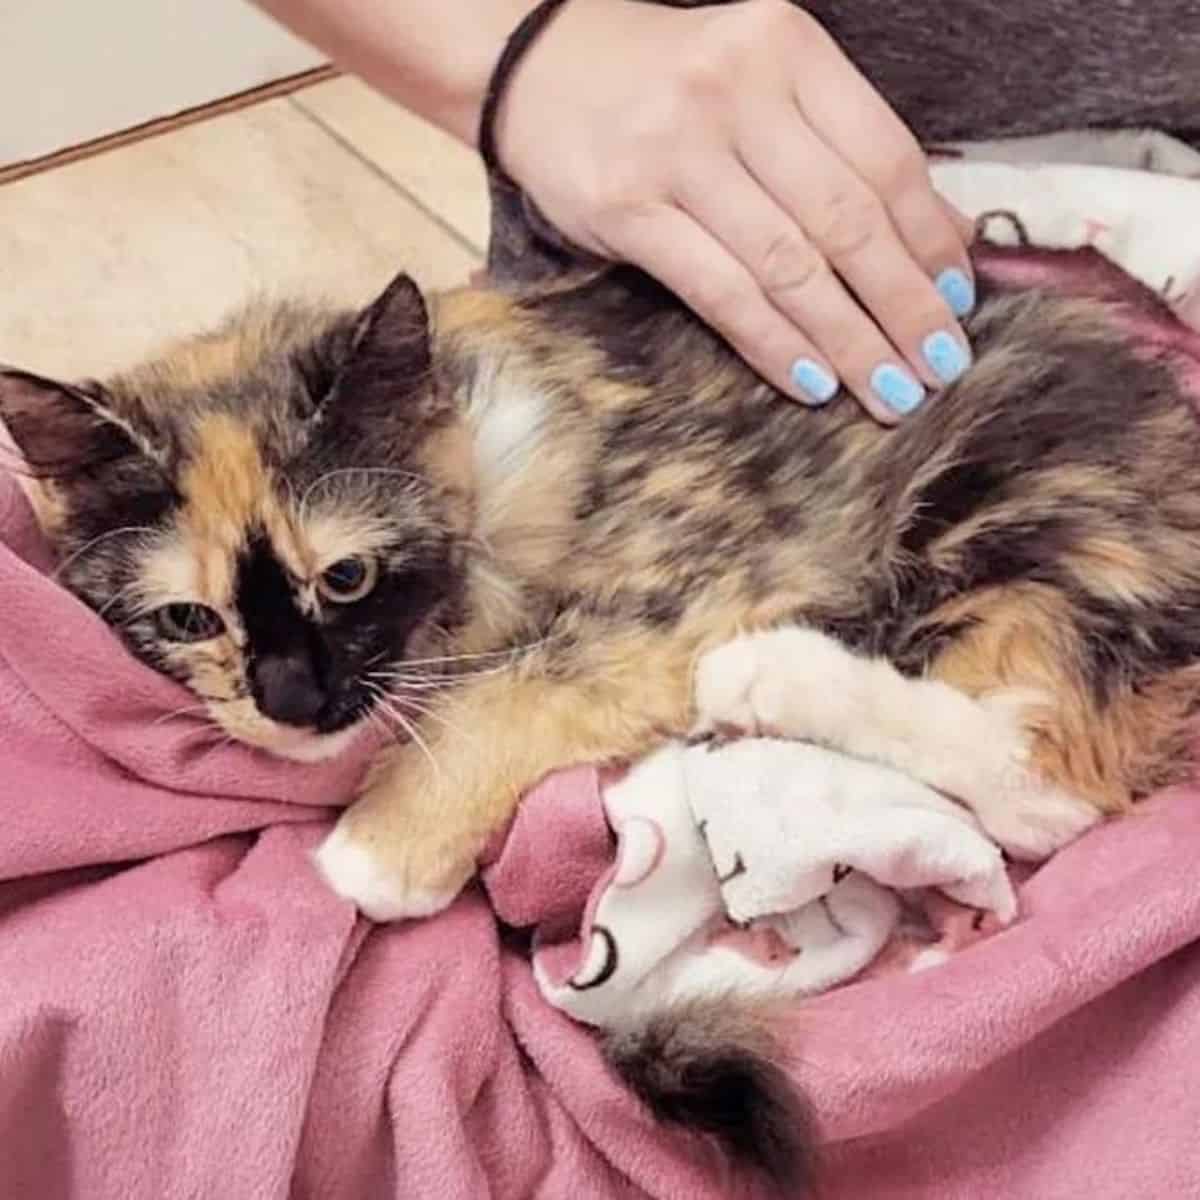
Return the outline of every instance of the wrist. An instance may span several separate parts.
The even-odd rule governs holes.
[[[528,175],[543,175],[550,154],[557,168],[563,164],[562,155],[587,157],[595,140],[608,131],[607,118],[623,114],[619,100],[630,88],[621,75],[631,40],[636,48],[643,21],[661,11],[675,17],[672,10],[630,0],[563,0],[531,32],[511,29],[500,54],[519,46],[517,57],[507,65],[495,109],[491,114],[493,150],[503,172],[525,188]],[[538,5],[530,3],[524,16],[530,15]],[[577,137],[581,126],[590,136]]]
[[[492,175],[506,176],[507,172],[500,160],[499,145],[501,115],[513,76],[519,72],[524,59],[564,6],[568,0],[539,0],[509,35],[491,74],[478,123],[478,150],[486,167]]]
[[[490,4],[473,6],[473,11],[464,12],[464,28],[458,41],[458,52],[433,60],[425,71],[421,94],[403,99],[406,105],[471,147],[477,148],[481,114],[495,68],[513,31],[536,6],[539,0],[496,0]]]

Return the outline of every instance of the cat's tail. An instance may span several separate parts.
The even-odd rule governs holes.
[[[781,1065],[776,1041],[769,1028],[769,1011],[743,999],[729,998],[684,1002],[631,1027],[605,1033],[604,1054],[615,1070],[657,1118],[713,1137],[736,1162],[761,1172],[783,1196],[798,1198],[810,1195],[815,1185],[816,1147],[815,1126],[809,1106]]]

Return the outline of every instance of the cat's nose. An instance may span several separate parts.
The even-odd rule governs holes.
[[[310,658],[304,654],[266,655],[256,661],[252,669],[252,682],[255,701],[263,714],[283,724],[302,726],[313,725],[329,697],[317,676]]]

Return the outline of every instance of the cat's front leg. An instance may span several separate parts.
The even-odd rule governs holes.
[[[429,718],[421,722],[413,739],[388,749],[373,763],[362,795],[340,818],[336,827],[317,852],[316,864],[332,888],[376,921],[426,916],[447,907],[473,874],[482,849],[511,816],[522,792],[570,753],[561,730],[538,714],[547,710],[544,679],[507,670],[488,678],[459,683],[433,701]]]
[[[513,807],[500,781],[481,778],[466,760],[470,753],[465,747],[447,748],[442,740],[421,734],[425,749],[414,741],[388,750],[373,764],[366,789],[357,801],[347,809],[315,855],[318,869],[335,892],[354,903],[367,916],[379,922],[429,915],[449,906],[475,870],[476,861],[492,830],[502,827]]]
[[[701,657],[696,674],[697,733],[736,729],[806,740],[895,768],[969,805],[990,835],[1015,857],[1040,860],[1099,821],[1097,809],[1038,774],[1031,762],[1029,733],[1022,719],[1023,696],[1004,694],[981,701],[937,680],[904,678],[887,660],[860,656],[821,631],[792,626],[738,637]]]
[[[512,816],[521,796],[554,769],[639,755],[649,750],[667,733],[685,731],[690,704],[688,656],[665,640],[643,636],[635,642],[593,643],[588,650],[594,662],[556,662],[557,677],[516,670],[461,684],[440,700],[431,720],[421,724],[421,740],[389,749],[374,767],[362,797],[345,812],[316,855],[317,866],[335,892],[353,901],[365,914],[379,921],[429,915],[449,905],[474,872],[481,852]]]

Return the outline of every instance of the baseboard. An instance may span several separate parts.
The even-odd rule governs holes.
[[[21,179],[106,152],[128,144],[158,136],[176,129],[282,96],[337,76],[340,72],[330,64],[315,68],[193,108],[188,109],[100,138],[44,156],[0,168],[0,185]]]

